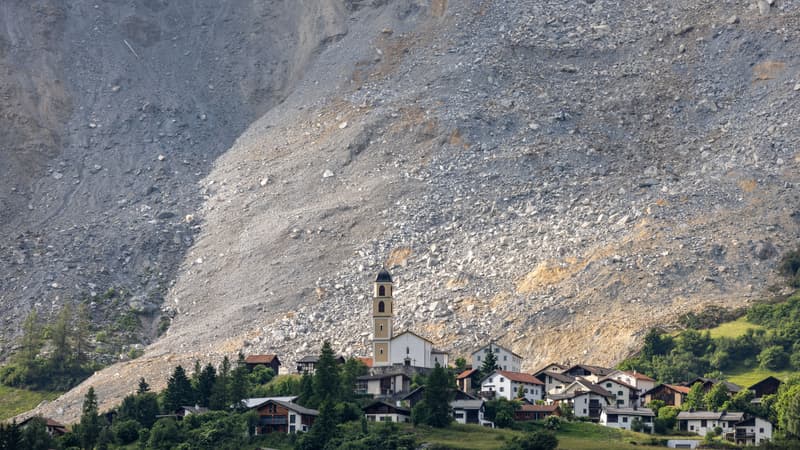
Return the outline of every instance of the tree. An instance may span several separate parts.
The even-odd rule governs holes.
[[[785,351],[783,347],[779,345],[773,345],[763,349],[757,357],[760,367],[770,370],[780,370],[786,367],[789,362],[789,356]]]
[[[425,403],[428,410],[428,416],[425,423],[436,428],[440,428],[448,426],[452,420],[450,404],[453,393],[451,379],[446,370],[437,363],[433,371],[429,374],[423,397]]]
[[[35,369],[36,359],[42,346],[42,330],[38,322],[38,315],[34,309],[26,318],[22,326],[23,333],[19,355],[21,364],[29,371]]]
[[[97,399],[93,386],[88,389],[83,402],[81,419],[79,425],[79,433],[82,446],[86,449],[92,449],[97,441],[102,428],[101,420],[98,412]]]
[[[210,400],[210,408],[216,410],[227,409],[231,404],[229,391],[230,377],[230,362],[227,356],[225,356],[219,368]]]
[[[137,390],[137,394],[143,394],[149,391],[150,389],[149,385],[146,381],[144,377],[141,377],[139,381]]]
[[[691,388],[687,395],[685,400],[682,405],[682,409],[686,411],[691,410],[699,410],[703,409],[705,405],[703,387],[702,383],[696,382]]]
[[[81,303],[78,307],[77,313],[74,322],[73,338],[74,340],[74,352],[73,357],[77,365],[83,365],[88,359],[87,353],[89,348],[89,336],[91,321],[91,317],[86,304]]]
[[[358,377],[368,373],[368,369],[364,363],[360,360],[355,358],[349,358],[342,367],[341,376],[341,387],[340,389],[342,400],[352,400],[355,396],[355,385]]]
[[[520,384],[517,391],[516,396],[517,399],[521,399],[525,398],[525,390],[524,385]]]
[[[260,364],[255,366],[249,375],[249,383],[252,385],[263,385],[268,383],[274,378],[275,374],[272,368]]]
[[[23,448],[27,450],[48,450],[55,447],[54,441],[46,429],[46,419],[38,417],[29,421],[21,431],[19,439],[20,444],[19,448]],[[18,447],[7,447],[10,449],[14,449]]]
[[[60,311],[55,321],[50,329],[50,340],[53,347],[50,357],[50,364],[52,368],[59,372],[64,373],[71,352],[70,343],[70,327],[72,319],[71,309],[68,304],[65,304]]]
[[[335,402],[339,400],[341,387],[339,373],[339,367],[336,361],[334,353],[329,342],[325,341],[323,344],[320,356],[315,368],[315,372],[313,377],[314,397],[314,404],[321,404],[327,402]]]
[[[13,450],[21,448],[21,431],[15,420],[10,423],[4,423],[0,422],[0,450]]]
[[[707,410],[716,411],[721,408],[726,401],[729,400],[729,394],[727,388],[724,383],[720,382],[712,387],[704,397],[704,403]]]
[[[209,363],[199,373],[197,380],[197,399],[200,406],[209,407],[214,385],[216,380],[216,370],[213,365]]]
[[[467,366],[467,362],[465,358],[461,357],[460,357],[455,360],[455,372],[459,374],[465,371]]]
[[[300,450],[316,450],[325,448],[325,445],[335,436],[336,430],[336,413],[334,409],[333,403],[326,401],[321,406],[317,418],[308,433],[302,436],[298,443],[297,448]]]
[[[190,382],[182,366],[178,365],[171,376],[168,380],[167,386],[164,392],[164,408],[166,412],[174,412],[182,406],[194,404],[195,395]]]
[[[795,438],[800,438],[800,384],[789,384],[793,381],[791,379],[786,385],[782,386],[779,390],[777,401],[775,403],[774,408],[777,414],[779,428],[788,436]]]
[[[495,371],[498,367],[496,357],[492,350],[490,345],[488,350],[489,351],[485,353],[484,360],[481,367],[481,378],[485,378]]]
[[[666,355],[674,347],[674,342],[671,336],[662,333],[662,330],[655,328],[651,328],[645,336],[641,356],[647,359],[651,359],[653,356],[660,355]]]
[[[520,403],[517,401],[510,401],[504,398],[500,397],[486,402],[485,416],[487,420],[494,422],[496,426],[503,428],[511,427],[514,423],[514,412],[520,407]],[[567,417],[569,417],[567,413],[572,413],[563,406],[561,406],[562,412]]]
[[[230,384],[230,396],[231,402],[237,410],[242,408],[242,402],[247,396],[249,390],[248,375],[247,369],[243,362],[244,357],[240,354],[242,364],[238,364],[236,368],[232,372]]]
[[[523,436],[516,436],[507,444],[501,449],[505,450],[555,450],[558,446],[558,441],[553,433],[544,431],[535,431],[527,433]]]

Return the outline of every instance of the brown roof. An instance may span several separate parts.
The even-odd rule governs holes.
[[[651,381],[655,382],[656,380],[650,377],[638,372],[634,371],[625,371],[625,373],[637,379],[638,380],[647,381]]]
[[[504,376],[512,381],[540,385],[544,385],[544,383],[530,374],[524,373],[497,370],[496,373]]]
[[[264,355],[251,355],[247,356],[244,360],[246,364],[270,364],[273,360],[277,359],[277,355],[271,354]]]
[[[469,377],[474,373],[478,371],[477,369],[469,369],[460,373],[456,378],[459,379],[463,379]]]
[[[682,393],[687,394],[690,392],[691,388],[687,386],[681,386],[666,384],[663,385],[666,386],[666,387],[675,391]]]
[[[520,407],[519,411],[528,412],[552,412],[556,411],[560,406],[556,404],[548,405],[534,405],[524,404]]]

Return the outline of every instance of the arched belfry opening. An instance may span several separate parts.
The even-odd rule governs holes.
[[[378,291],[378,295],[382,297],[385,297],[386,295],[386,287],[384,286],[379,286]]]
[[[378,305],[378,312],[380,313],[384,313],[385,311],[385,303],[382,301],[380,301]]]

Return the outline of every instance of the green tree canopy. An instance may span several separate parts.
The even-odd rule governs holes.
[[[173,412],[177,410],[182,406],[194,405],[195,401],[195,393],[183,367],[178,365],[168,380],[166,388],[164,392],[163,402],[165,411],[169,412]]]

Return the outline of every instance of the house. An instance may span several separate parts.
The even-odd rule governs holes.
[[[491,398],[498,396],[510,400],[518,398],[519,389],[522,388],[524,399],[531,403],[542,399],[544,394],[544,383],[532,375],[524,373],[496,370],[481,381],[481,396]]]
[[[522,361],[523,357],[508,349],[493,342],[490,343],[475,351],[471,355],[472,368],[481,368],[489,352],[493,353],[495,357],[497,367],[506,371],[517,372],[521,372]]]
[[[738,445],[757,445],[772,439],[773,424],[767,420],[757,417],[752,417],[736,424],[732,436],[726,436],[726,439],[733,441]]]
[[[743,421],[744,413],[739,412],[687,411],[683,411],[678,414],[677,418],[680,431],[694,432],[700,436],[705,436],[707,432],[719,427],[723,430],[723,434],[729,433],[735,431],[736,424]]]
[[[211,410],[206,407],[202,407],[198,405],[192,406],[182,406],[176,410],[175,415],[176,417],[183,418],[190,415],[201,415],[209,412]]]
[[[733,383],[723,380],[719,380],[711,378],[699,377],[687,382],[681,385],[691,388],[697,383],[701,383],[703,392],[706,393],[710,391],[716,384],[722,383],[725,387],[728,392],[732,395],[737,393],[743,389],[742,387]]]
[[[643,403],[646,405],[655,400],[659,400],[664,401],[666,406],[671,406],[680,407],[685,400],[686,396],[689,392],[691,388],[684,386],[666,384],[660,384],[641,395],[644,399]]]
[[[524,404],[518,409],[514,411],[514,420],[522,422],[529,421],[535,421],[542,420],[550,416],[561,416],[561,412],[559,407],[557,404],[547,405],[535,405]]]
[[[634,420],[638,419],[643,425],[644,432],[653,432],[653,423],[655,416],[654,412],[648,408],[634,408],[628,407],[622,408],[608,407],[603,410],[600,415],[599,424],[604,426],[621,429],[631,430],[631,426]]]
[[[456,378],[456,382],[458,389],[464,392],[470,392],[474,389],[472,385],[474,380],[479,374],[479,369],[467,369],[460,373]]]
[[[636,387],[623,381],[606,376],[596,383],[614,395],[613,406],[617,408],[631,408],[635,406],[639,406],[639,395]]]
[[[372,318],[373,327],[372,352],[373,368],[386,367],[397,365],[432,369],[438,365],[446,367],[450,361],[447,352],[435,349],[431,341],[410,331],[406,331],[396,335],[393,328],[393,280],[387,269],[382,269],[378,274],[373,285]]]
[[[20,430],[25,428],[31,424],[35,420],[43,421],[47,432],[51,437],[56,437],[65,435],[67,432],[66,426],[52,419],[39,416],[33,416],[24,420],[18,424]]]
[[[297,361],[297,373],[313,375],[315,372],[316,366],[319,360],[319,355],[310,355],[304,357]],[[346,359],[342,356],[335,356],[335,362],[339,364],[344,364]]]
[[[755,398],[761,398],[767,395],[777,394],[779,388],[782,383],[781,380],[773,376],[769,376],[747,388],[755,394]]]
[[[561,372],[576,378],[581,377],[586,379],[595,384],[599,379],[608,375],[615,370],[598,366],[582,364],[577,364]]]
[[[399,402],[412,408],[424,398],[425,386],[423,385],[402,396],[398,400]],[[451,394],[454,400],[476,400],[478,398],[455,388]]]
[[[630,385],[635,386],[639,393],[640,394],[645,392],[655,387],[657,383],[655,379],[635,371],[626,371],[616,370],[607,376],[607,377],[616,379],[624,382]]]
[[[574,377],[558,372],[544,371],[534,375],[545,384],[545,390],[546,394],[555,394],[562,393],[565,387],[572,383],[575,379]]]
[[[454,418],[457,423],[466,424],[478,424],[482,425],[487,422],[484,418],[485,406],[484,400],[480,399],[474,400],[455,400],[450,403]]]
[[[256,366],[261,365],[271,368],[276,376],[279,372],[279,368],[281,365],[277,355],[271,354],[265,354],[263,355],[250,355],[245,358],[244,362],[246,367],[247,367],[248,371],[252,371]]]
[[[366,418],[370,421],[406,423],[411,422],[411,409],[394,405],[384,401],[378,400],[368,405],[363,408]]]
[[[285,433],[306,432],[313,424],[319,413],[315,410],[303,407],[294,403],[270,398],[263,402],[251,408],[257,412],[258,420],[255,429],[256,435],[266,434],[274,432]]]
[[[556,363],[550,363],[543,367],[538,370],[539,371],[534,372],[534,375],[537,375],[543,372],[561,373],[570,367],[568,366]]]
[[[599,420],[602,409],[611,405],[611,402],[615,400],[615,396],[600,386],[578,377],[574,382],[567,386],[562,394],[549,394],[547,397],[548,404],[558,404],[570,407],[576,417],[585,417],[594,420]]]
[[[370,394],[374,397],[390,397],[410,391],[411,378],[405,373],[386,373],[384,374],[366,375],[357,377],[355,392],[358,394]]]

